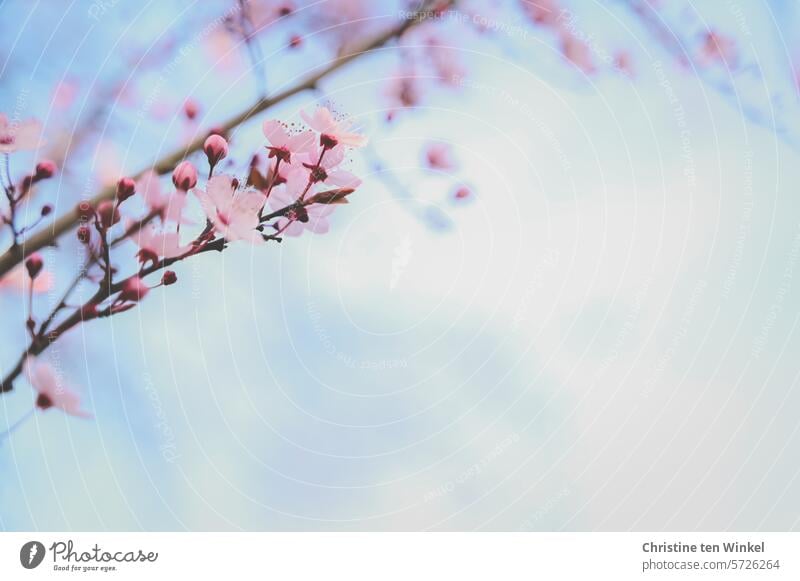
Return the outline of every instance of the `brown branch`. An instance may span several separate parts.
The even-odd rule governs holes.
[[[360,48],[338,58],[298,84],[284,90],[271,97],[261,98],[250,107],[231,118],[221,126],[223,132],[228,132],[254,116],[295,95],[315,88],[320,81],[332,73],[360,56],[379,48],[401,35],[409,29],[430,17],[432,5],[437,4],[434,0],[424,0],[417,11],[407,17],[404,21],[368,42]],[[80,218],[76,207],[58,218],[50,225],[17,245],[10,248],[0,257],[0,279],[23,260],[24,256],[48,246],[56,246],[56,240],[75,226]],[[172,171],[176,165],[188,155],[202,149],[206,136],[199,136],[186,146],[167,155],[156,162],[152,169],[160,175],[164,175]],[[115,187],[110,185],[89,201],[93,205],[113,198],[115,194]],[[149,168],[133,176],[139,179]]]
[[[128,280],[136,278],[144,278],[176,263],[209,251],[224,251],[228,243],[223,237],[202,242],[209,230],[205,230],[194,242],[197,246],[182,255],[162,259],[115,283],[110,282],[110,262],[106,263],[106,273],[95,294],[81,306],[77,308],[52,331],[47,331],[58,313],[66,307],[66,303],[70,295],[87,275],[89,268],[99,260],[95,255],[90,258],[70,285],[62,298],[40,327],[28,346],[19,357],[13,369],[5,376],[0,384],[0,393],[12,391],[14,382],[23,371],[25,363],[28,357],[40,355],[66,332],[88,319],[99,318],[113,315],[112,307],[108,307],[102,311],[87,315],[99,305],[122,290]],[[261,218],[259,223],[263,224],[275,218],[284,216],[295,210],[314,203],[312,200],[298,200]],[[127,237],[137,232],[156,215],[152,212],[144,218],[136,222],[127,229],[125,235],[115,239],[106,246],[110,247],[115,246]],[[279,237],[265,235],[263,239],[281,242]]]

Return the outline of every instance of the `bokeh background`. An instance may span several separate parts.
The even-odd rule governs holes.
[[[798,351],[800,228],[797,86],[791,60],[800,52],[796,2],[660,2],[652,14],[690,50],[712,29],[736,39],[736,63],[702,65],[681,58],[627,4],[583,1],[569,3],[572,31],[584,36],[597,71],[566,61],[557,39],[532,25],[516,2],[471,2],[467,20],[480,13],[493,30],[479,31],[454,17],[436,22],[456,82],[428,85],[414,110],[397,111],[386,95],[409,56],[393,45],[355,61],[320,84],[320,91],[298,94],[232,134],[232,157],[241,167],[263,142],[259,122],[269,116],[296,122],[298,110],[326,103],[351,117],[372,142],[348,162],[365,183],[334,216],[331,233],[255,248],[243,245],[179,265],[179,284],[152,292],[136,310],[74,330],[47,355],[84,398],[95,419],[82,421],[51,411],[36,416],[0,445],[0,529],[15,530],[789,530],[800,522]],[[139,171],[189,138],[247,107],[260,93],[282,90],[333,59],[344,43],[364,39],[401,19],[406,6],[394,1],[298,3],[296,13],[265,28],[253,44],[232,39],[216,19],[236,2],[7,2],[0,3],[0,110],[44,121],[50,154],[70,150],[63,173],[38,194],[62,212],[120,175]],[[24,345],[23,297],[0,290],[0,369],[6,370]],[[0,426],[10,425],[30,408],[34,393],[22,382],[0,401]],[[58,282],[68,281],[79,248],[70,235],[60,248],[43,252]],[[424,151],[433,139],[450,145],[459,167],[443,172],[425,168]],[[609,55],[625,50],[631,70],[601,67]],[[202,105],[198,120],[187,122],[182,105],[189,96]],[[284,48],[294,33],[304,35],[300,48]],[[20,155],[19,173],[37,157]],[[463,184],[471,193],[465,200],[452,195]]]

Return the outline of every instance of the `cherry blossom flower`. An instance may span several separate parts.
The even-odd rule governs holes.
[[[265,203],[266,198],[264,194],[255,190],[238,191],[233,176],[222,174],[208,180],[205,192],[196,187],[193,191],[198,198],[205,213],[217,233],[229,241],[243,240],[255,244],[263,242],[263,238],[256,228],[259,224],[259,213]]]
[[[33,362],[30,358],[26,360],[24,371],[29,383],[38,394],[36,401],[36,407],[44,411],[50,408],[57,408],[72,416],[88,418],[93,416],[80,408],[80,398],[78,394],[61,382],[54,369],[45,362]]]
[[[19,123],[9,123],[7,116],[4,114],[0,114],[0,153],[12,153],[16,151],[34,150],[44,143],[41,138],[42,127],[40,122],[34,119],[30,119]]]
[[[152,224],[147,224],[139,230],[139,232],[133,236],[134,241],[140,249],[140,256],[145,257],[155,257],[171,258],[183,255],[191,249],[191,245],[180,245],[180,236],[178,232],[166,232],[157,230]]]
[[[161,221],[188,224],[194,223],[190,220],[183,217],[184,210],[187,200],[187,196],[183,193],[177,191],[171,194],[166,193],[162,191],[159,177],[154,171],[147,171],[139,180],[136,185],[136,189],[142,196],[149,209],[156,211],[161,211]]]
[[[328,185],[351,188],[355,189],[362,183],[360,179],[350,172],[336,168],[344,161],[345,149],[341,144],[324,152],[321,146],[315,143],[304,155],[298,157],[298,160],[306,170],[304,179],[307,180],[309,175],[315,183],[323,183]],[[300,166],[295,162],[288,173],[296,177],[301,173],[294,170]]]
[[[306,230],[319,234],[328,233],[330,226],[327,217],[335,210],[335,205],[325,204],[311,204],[278,219],[276,223],[277,231],[284,235],[293,237],[300,235]],[[287,179],[286,187],[273,191],[269,199],[270,207],[274,210],[279,210],[295,203],[305,188],[306,183],[302,178],[302,172],[295,171],[291,173]]]
[[[309,131],[305,131],[294,135],[290,135],[285,126],[280,122],[276,120],[266,120],[263,124],[263,132],[270,144],[267,148],[269,151],[269,158],[276,157],[281,160],[287,162],[291,162],[291,153],[300,153],[305,151],[312,146],[315,140],[313,132]]]
[[[347,121],[337,121],[333,116],[330,110],[325,107],[318,107],[311,116],[303,111],[300,114],[304,121],[313,129],[326,136],[333,138],[340,144],[355,147],[360,147],[366,145],[367,141],[366,136],[354,133],[348,131],[352,124]]]

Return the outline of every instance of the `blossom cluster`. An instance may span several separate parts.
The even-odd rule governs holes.
[[[87,301],[64,316],[61,312],[70,310],[64,301],[40,321],[34,317],[33,310],[37,281],[52,279],[38,253],[27,256],[17,280],[29,296],[26,325],[31,341],[14,370],[3,380],[2,391],[10,391],[17,376],[24,375],[36,392],[35,409],[57,408],[71,415],[86,416],[76,392],[62,383],[54,369],[38,357],[48,345],[72,328],[93,319],[111,316],[134,308],[154,288],[178,283],[177,273],[167,268],[175,263],[208,251],[223,251],[233,242],[259,245],[308,232],[319,234],[328,233],[330,213],[361,185],[361,180],[343,167],[349,150],[365,145],[366,137],[352,131],[349,121],[338,119],[328,108],[320,107],[312,113],[300,112],[307,127],[297,131],[275,119],[263,121],[267,165],[263,172],[258,155],[252,156],[243,177],[216,171],[230,154],[228,140],[214,132],[202,145],[208,164],[207,178],[202,184],[197,167],[189,158],[178,163],[172,172],[172,189],[166,189],[155,171],[146,171],[137,178],[123,177],[117,181],[114,196],[94,206],[86,201],[77,207],[80,223],[76,236],[85,250],[86,264],[76,281],[87,280],[96,285],[96,293]],[[15,242],[22,230],[15,224],[15,211],[33,184],[54,174],[57,169],[48,162],[39,162],[35,173],[25,177],[19,184],[5,184],[9,210],[2,220],[13,229]],[[5,155],[21,149],[35,149],[40,140],[41,126],[33,121],[13,126],[0,116],[0,141]],[[126,242],[135,243],[136,270],[120,278],[118,262],[124,261]],[[155,286],[145,280],[158,271],[162,276]],[[134,198],[139,198],[145,215],[136,215]],[[202,211],[198,225],[190,205]]]

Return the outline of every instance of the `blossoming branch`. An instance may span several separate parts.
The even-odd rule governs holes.
[[[266,120],[263,124],[267,162],[264,168],[259,167],[258,154],[251,157],[244,177],[217,172],[220,162],[229,156],[228,141],[216,133],[206,139],[203,146],[209,168],[203,185],[196,167],[186,159],[177,164],[172,173],[172,189],[165,190],[155,172],[147,172],[138,182],[125,176],[117,181],[115,197],[95,205],[85,202],[79,206],[80,224],[76,234],[85,251],[85,265],[54,309],[44,317],[37,317],[34,297],[37,281],[48,275],[43,259],[37,252],[28,256],[24,263],[28,301],[26,327],[31,341],[0,385],[1,392],[11,391],[22,374],[36,391],[35,409],[58,408],[71,415],[86,416],[74,391],[58,383],[55,371],[37,357],[69,330],[93,320],[117,315],[135,308],[155,288],[177,284],[178,276],[169,266],[210,251],[225,251],[232,243],[262,245],[307,233],[328,233],[330,215],[362,184],[360,179],[342,167],[348,151],[366,144],[366,137],[351,130],[348,121],[337,119],[331,111],[321,106],[311,114],[300,113],[308,128],[292,131],[279,120]],[[9,180],[4,184],[9,207],[3,219],[16,238],[25,228],[15,223],[16,209],[30,189],[23,185],[53,176],[55,169],[50,162],[39,162],[35,174],[24,177],[18,185]],[[4,124],[5,159],[7,167],[13,148],[32,147],[38,139],[38,124],[29,121],[24,132]],[[67,308],[72,294],[83,279],[96,285],[93,296],[78,307]],[[122,276],[116,257],[133,252],[139,268]],[[195,224],[189,216],[192,203],[201,208],[205,223]],[[132,200],[139,196],[145,208],[143,215],[134,215]]]

